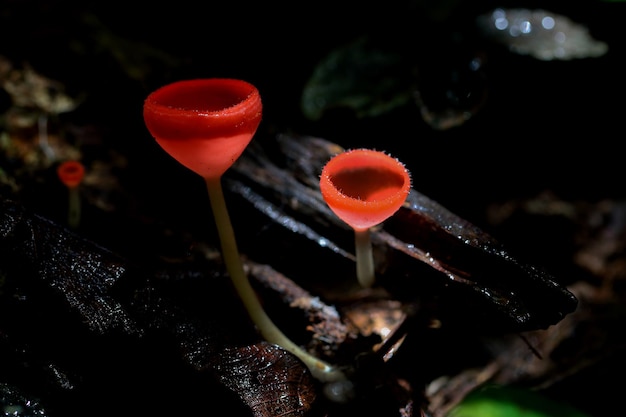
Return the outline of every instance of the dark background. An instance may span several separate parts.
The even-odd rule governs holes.
[[[409,166],[416,188],[462,214],[481,217],[481,200],[528,196],[549,188],[563,196],[596,199],[623,196],[620,144],[624,90],[623,35],[620,29],[625,15],[621,3],[589,1],[566,4],[562,2],[466,2],[392,1],[374,4],[329,2],[274,4],[262,2],[235,2],[203,3],[184,1],[133,7],[122,1],[77,3],[5,0],[1,9],[0,52],[19,62],[27,61],[49,78],[60,80],[75,94],[87,92],[87,99],[71,117],[107,126],[111,140],[142,151],[150,139],[142,124],[141,107],[146,94],[166,83],[183,78],[223,76],[244,78],[259,87],[264,101],[264,119],[259,135],[288,130],[320,136],[347,146],[374,146],[395,154]],[[434,74],[452,60],[448,42],[452,32],[466,39],[471,50],[486,53],[489,94],[485,107],[462,127],[438,132],[422,121],[415,107],[406,107],[376,119],[356,119],[348,112],[314,122],[305,119],[300,109],[301,90],[317,64],[335,48],[365,34],[401,44],[423,54],[421,64]],[[609,53],[597,59],[543,62],[527,56],[519,56],[476,36],[475,17],[495,7],[544,8],[564,15],[588,27],[593,37],[609,44]],[[141,57],[149,45],[169,55],[173,61],[167,64],[156,58],[141,60],[142,74],[131,78],[113,51],[124,53],[126,62]],[[103,28],[117,38],[113,41],[97,32]]]

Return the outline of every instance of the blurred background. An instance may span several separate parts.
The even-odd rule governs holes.
[[[324,0],[304,5],[257,2],[223,2],[199,3],[187,1],[131,8],[123,1],[73,3],[60,1],[5,0],[0,7],[0,53],[16,65],[28,63],[39,73],[63,84],[68,94],[81,102],[68,116],[77,122],[100,124],[110,131],[109,139],[130,147],[147,140],[140,111],[145,95],[165,83],[189,77],[239,77],[256,84],[265,102],[263,127],[266,132],[291,130],[300,133],[320,136],[346,146],[374,146],[402,157],[412,172],[417,189],[466,215],[481,216],[470,207],[485,198],[529,195],[547,187],[567,196],[574,195],[586,198],[621,197],[621,155],[618,149],[622,118],[623,76],[623,6],[620,2],[588,1],[566,4],[560,2],[395,0],[370,6],[355,2],[341,4]],[[332,52],[366,36],[380,52],[401,57],[403,63],[369,69],[378,63],[355,57],[363,68],[338,63],[335,74],[339,84],[352,79],[359,94],[370,91],[370,101],[388,98],[399,91],[414,96],[417,85],[437,110],[446,106],[471,111],[471,118],[450,128],[436,129],[421,117],[419,104],[406,96],[385,110],[358,117],[349,105],[330,106],[313,121],[302,110],[303,93],[315,71]],[[539,60],[530,55],[511,52],[508,47],[480,29],[478,18],[498,7],[549,10],[589,30],[590,37],[609,46],[606,54],[579,59]],[[391,92],[383,90],[381,79],[392,80]],[[332,71],[327,70],[323,84],[332,79]],[[325,100],[340,102],[336,95]]]

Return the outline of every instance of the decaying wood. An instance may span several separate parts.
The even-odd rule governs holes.
[[[397,215],[373,231],[378,282],[374,289],[363,290],[356,286],[352,230],[334,216],[318,192],[318,174],[330,156],[342,150],[338,145],[319,138],[281,135],[264,143],[253,143],[223,180],[247,271],[266,307],[288,334],[317,354],[344,367],[357,379],[361,397],[353,411],[377,411],[379,415],[398,413],[418,416],[423,405],[425,384],[436,377],[438,367],[412,350],[416,339],[431,338],[439,332],[484,335],[512,334],[548,328],[558,323],[576,308],[576,298],[551,276],[513,256],[493,238],[414,189]],[[112,338],[135,349],[144,348],[142,340],[152,339],[178,350],[180,357],[159,357],[170,368],[180,360],[184,367],[214,376],[211,382],[229,390],[258,417],[266,417],[279,408],[282,415],[304,415],[320,398],[315,380],[311,380],[302,364],[287,353],[260,340],[229,285],[217,248],[196,240],[192,257],[178,260],[158,256],[120,257],[113,248],[107,248],[23,208],[18,202],[5,195],[0,226],[3,257],[0,267],[6,277],[0,293],[0,300],[12,300],[7,307],[28,312],[41,308],[57,311],[59,328],[70,327],[77,339]],[[32,345],[29,361],[37,360],[37,343],[48,343],[50,339],[27,341],[5,315],[0,327],[6,346]],[[53,353],[42,361],[77,378],[55,379],[51,386],[80,384],[81,374],[92,372],[71,364],[63,368],[61,358]],[[415,363],[429,362],[430,370],[411,369],[412,377],[395,375],[406,371],[401,355],[413,355]],[[138,224],[135,231],[131,222],[110,233],[140,234],[146,224]],[[44,304],[28,306],[19,300],[32,294]],[[146,247],[159,250],[148,236],[144,237]],[[94,350],[93,355],[105,355],[107,350]],[[328,403],[327,415],[332,415],[333,405]],[[15,360],[15,350],[4,361]],[[243,364],[235,373],[233,362]],[[86,224],[80,233],[90,233]],[[276,395],[277,386],[286,395]],[[147,265],[147,258],[158,262]]]
[[[472,326],[484,331],[513,332],[545,328],[558,322],[576,308],[576,298],[553,277],[540,269],[517,258],[492,237],[413,188],[405,204],[392,218],[372,232],[379,261],[377,267],[381,286],[389,282],[403,290],[411,289],[403,298],[436,296],[445,298],[458,305],[456,309],[439,311],[441,321]],[[351,232],[327,207],[318,191],[319,175],[324,164],[331,156],[342,150],[338,145],[319,138],[305,137],[292,137],[284,135],[278,137],[276,147],[280,148],[282,166],[277,166],[261,147],[251,146],[234,168],[245,178],[246,184],[230,181],[229,186],[275,222],[327,249],[323,263],[330,265],[340,263],[350,256],[352,242],[344,236]],[[343,230],[343,245],[334,243],[337,233],[334,229]]]

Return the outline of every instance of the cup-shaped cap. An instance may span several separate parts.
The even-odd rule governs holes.
[[[85,169],[84,165],[80,162],[75,160],[70,160],[61,163],[57,168],[57,174],[59,178],[64,185],[69,188],[77,187],[81,182],[85,174]]]
[[[411,185],[409,172],[401,162],[383,152],[366,149],[356,149],[341,153],[331,158],[323,168],[320,179],[320,189],[324,199],[332,211],[341,219],[356,230],[365,230],[382,222],[395,213],[405,201],[410,190]]]
[[[262,114],[262,103],[258,89],[250,83],[241,80],[221,78],[210,78],[178,81],[162,87],[151,93],[144,102],[143,115],[146,127],[161,147],[180,163],[205,178],[219,178],[238,159],[253,137],[260,123]]]

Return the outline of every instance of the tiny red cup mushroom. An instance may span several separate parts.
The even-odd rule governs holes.
[[[79,226],[81,214],[81,203],[79,190],[79,186],[83,179],[85,174],[85,167],[81,162],[74,160],[69,160],[61,163],[57,168],[57,174],[59,179],[68,188],[68,225],[72,228],[76,228]]]
[[[262,103],[259,91],[255,86],[243,80],[224,78],[209,78],[178,81],[164,86],[149,94],[144,103],[143,114],[146,127],[162,149],[184,166],[204,178],[207,188],[214,219],[218,232],[225,265],[232,282],[250,317],[266,340],[283,348],[301,359],[317,379],[328,382],[345,380],[343,372],[313,356],[289,339],[274,323],[264,310],[246,275],[237,246],[233,228],[226,205],[221,183],[222,176],[241,155],[255,134],[262,118]]]
[[[342,220],[355,230],[355,249],[357,269],[357,278],[361,286],[368,288],[375,283],[375,270],[371,238],[371,228],[383,222],[394,214],[406,200],[411,187],[410,175],[404,164],[395,158],[383,152],[369,149],[355,149],[340,153],[331,158],[323,168],[320,178],[320,186],[321,194],[331,210]]]

